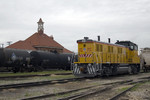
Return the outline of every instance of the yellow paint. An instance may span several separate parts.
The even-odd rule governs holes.
[[[138,51],[134,50],[132,52],[129,48],[117,45],[110,44],[98,42],[84,42],[86,43],[81,42],[79,43],[78,44],[78,62],[74,62],[77,63],[109,63],[114,64],[118,63],[129,64],[139,64],[140,62],[140,60],[138,56]]]

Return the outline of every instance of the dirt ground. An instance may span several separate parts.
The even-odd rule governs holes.
[[[14,89],[16,88],[9,89],[5,89],[1,91],[0,92],[0,100],[19,100],[25,98],[37,96],[46,94],[62,92],[63,91],[67,91],[69,90],[81,88],[96,85],[101,85],[106,83],[110,83],[120,81],[126,80],[135,79],[143,77],[150,77],[150,73],[139,73],[141,74],[133,75],[125,75],[109,77],[103,77],[92,79],[88,79],[81,81],[75,82],[71,82],[63,84],[46,85],[40,86],[30,87],[26,88],[22,88]],[[132,92],[128,92],[119,100],[150,100],[150,82],[149,82],[142,84],[138,86],[135,90],[130,91]],[[95,94],[97,95],[93,95],[93,97],[90,97],[88,100],[106,100],[108,99],[102,98],[108,95],[99,94]],[[110,93],[115,93],[114,90],[110,90]],[[7,85],[7,81],[5,79],[6,83]],[[83,100],[87,100],[87,99],[81,99]],[[10,85],[10,80],[9,83]],[[18,81],[20,81],[19,79]]]
[[[139,85],[130,91],[126,93],[123,97],[122,97],[118,100],[150,100],[150,81],[148,82],[139,84]]]

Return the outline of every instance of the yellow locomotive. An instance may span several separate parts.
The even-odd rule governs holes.
[[[72,67],[73,69],[73,74],[76,76],[86,77],[90,77],[108,75],[113,75],[125,73],[134,74],[138,73],[140,70],[140,59],[138,55],[138,47],[135,43],[128,41],[118,41],[114,44],[110,43],[110,37],[108,43],[100,41],[100,36],[98,36],[98,41],[93,40],[88,38],[89,37],[84,37],[84,39],[78,40],[77,39],[78,47],[78,61],[74,63]]]

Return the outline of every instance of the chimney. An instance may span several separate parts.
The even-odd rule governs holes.
[[[108,39],[108,43],[110,43],[111,42],[109,37]]]
[[[98,41],[100,41],[100,36],[96,36],[98,37]]]
[[[52,34],[50,37],[53,41],[54,39],[53,35]]]

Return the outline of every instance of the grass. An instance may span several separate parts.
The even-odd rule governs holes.
[[[125,86],[127,87],[120,88],[119,87],[118,92],[121,92],[126,90],[131,86]]]
[[[61,79],[74,78],[76,77],[73,75],[55,75],[57,76],[52,76],[48,79],[54,80]]]
[[[22,72],[16,73],[1,73],[0,71],[0,77],[5,76],[13,76],[26,75],[30,75],[43,74],[51,74],[64,73],[71,73],[72,71],[58,70],[52,70],[54,71],[49,71],[35,72],[28,72],[20,73]]]
[[[138,83],[136,86],[131,89],[131,91],[136,91],[139,87],[140,86],[144,84],[145,83]]]
[[[31,96],[31,94],[27,92],[27,94],[26,92],[24,96],[26,97]]]

